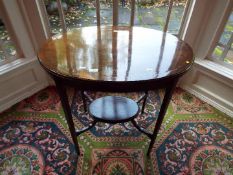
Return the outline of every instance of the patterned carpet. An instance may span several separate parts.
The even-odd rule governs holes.
[[[19,103],[8,110],[0,114],[0,175],[38,175],[42,174],[55,175],[65,174],[90,175],[155,175],[159,174],[164,175],[179,175],[192,174],[199,175],[203,174],[208,175],[233,175],[233,119],[220,112],[202,101],[179,88],[175,91],[157,140],[155,144],[150,158],[146,157],[146,153],[149,141],[147,137],[136,130],[131,123],[119,124],[114,125],[99,123],[90,131],[80,135],[78,138],[81,148],[81,156],[77,157],[67,126],[58,96],[54,87],[50,87],[43,90],[31,97]],[[148,130],[152,130],[156,119],[163,95],[162,91],[150,92],[146,107],[145,114],[138,116],[137,121],[140,125]],[[90,122],[91,118],[84,113],[82,104],[78,94],[71,89],[69,89],[70,102],[72,106],[72,111],[76,127],[80,128]],[[134,99],[139,98],[140,94],[123,94]],[[104,95],[100,93],[90,94],[94,98]]]

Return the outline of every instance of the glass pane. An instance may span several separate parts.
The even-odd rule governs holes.
[[[233,49],[231,50],[229,50],[225,58],[224,57],[224,62],[226,62],[230,64],[233,64]]]
[[[164,24],[165,26],[167,12],[168,10],[166,6],[162,6],[158,7],[156,6],[152,6],[149,4],[145,4],[141,3],[143,4],[137,4],[138,6],[136,13],[135,25],[151,28],[157,29],[159,30],[163,30]]]
[[[165,24],[167,14],[168,10],[168,6],[169,0],[145,0],[139,1],[135,0],[136,5],[135,10],[135,17],[134,22],[136,26],[142,26],[155,29],[162,30]],[[88,0],[84,1],[76,0],[62,0],[63,7],[65,14],[65,18],[68,28],[72,28],[76,27],[96,25],[97,21],[96,17],[96,13],[95,0]],[[188,0],[175,0],[174,3],[168,28],[168,31],[177,34],[180,27],[185,5]],[[62,31],[61,25],[59,20],[59,16],[57,6],[57,2],[53,0],[44,0],[53,34],[58,33]],[[129,25],[130,21],[131,4],[131,0],[120,0],[118,6],[119,7],[118,11],[119,25]],[[108,25],[112,25],[112,0],[100,0],[100,8],[101,24]]]
[[[11,61],[11,60],[16,58],[16,50],[15,46],[11,40],[10,41],[10,37],[3,23],[0,18],[0,65],[4,64],[6,62]]]
[[[223,32],[219,40],[219,42],[215,48],[212,54],[212,57],[216,59],[218,59],[225,62],[229,64],[233,64],[233,30],[233,12],[232,12],[227,22]]]
[[[178,34],[180,28],[181,22],[183,16],[185,5],[187,1],[187,0],[180,3],[174,5],[176,6],[173,6],[170,19],[168,27],[168,30],[169,32],[174,34]]]
[[[217,59],[220,59],[222,55],[224,49],[222,47],[218,46],[217,46],[214,51],[212,56]]]
[[[113,19],[112,15],[113,17],[112,9],[113,5],[112,4],[112,0],[104,1],[106,0],[100,0],[100,21],[102,25],[112,25],[112,17]],[[96,16],[96,10],[95,6],[92,10],[93,16],[97,17]],[[96,20],[97,22],[97,19]]]
[[[169,1],[164,0],[152,1],[154,0],[150,1],[141,1],[137,3],[135,25],[142,26],[159,30],[163,30],[164,26],[165,26],[168,9]],[[178,34],[181,23],[181,22],[186,2],[187,4],[187,0],[180,0],[174,2],[170,18],[168,29],[169,32],[176,34]]]
[[[118,13],[119,15],[118,20],[119,20],[118,24],[121,25],[126,26],[130,25],[130,21],[131,9],[131,1],[127,2],[129,1],[121,0],[120,5],[119,3]]]
[[[220,43],[223,43],[221,44],[226,45],[228,42],[231,36],[233,29],[233,14],[232,12],[227,23],[222,34],[220,39]]]
[[[44,0],[44,4],[45,4],[48,15],[48,18],[49,20],[52,33],[53,34],[54,34],[58,33],[62,31],[60,22],[59,21],[59,17],[57,9],[57,5],[55,1],[45,0]]]
[[[86,2],[88,1],[82,2],[78,0],[65,0],[67,1],[62,1],[62,5],[65,17],[65,21],[68,28],[72,28],[91,25],[89,24],[91,23],[95,23],[95,21],[90,18],[96,16],[92,14],[91,9],[94,9],[94,1]],[[44,0],[44,3],[47,11],[48,17],[49,20],[52,33],[53,34],[61,33],[62,32],[62,28],[58,11],[57,1],[51,0]]]

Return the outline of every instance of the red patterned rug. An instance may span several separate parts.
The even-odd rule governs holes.
[[[77,157],[67,126],[62,108],[55,87],[49,87],[0,114],[0,174],[25,175],[38,174],[58,175],[62,174],[105,175],[153,175],[151,174],[178,175],[192,174],[199,175],[203,174],[212,175],[233,175],[233,119],[227,116],[194,96],[179,88],[176,89],[170,104],[150,158],[146,156],[149,141],[147,137],[138,132],[131,123],[119,124],[112,125],[110,124],[99,123],[91,130],[79,136],[78,139],[81,149],[81,156]],[[157,117],[163,94],[162,90],[154,92],[150,92],[145,111],[145,114],[138,116],[137,121],[141,126],[150,131],[152,130]],[[76,127],[80,128],[86,125],[92,119],[84,112],[79,94],[69,89],[70,102],[72,107],[72,111]],[[136,100],[140,94],[134,93],[132,94],[122,94]],[[97,98],[103,95],[102,93],[89,93],[93,98]]]

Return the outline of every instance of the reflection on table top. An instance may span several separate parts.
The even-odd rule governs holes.
[[[188,44],[180,40],[176,37],[170,34],[161,32],[156,30],[139,27],[114,27],[108,26],[98,27],[94,26],[74,29],[64,34],[56,36],[48,40],[42,47],[38,54],[39,59],[42,65],[48,70],[56,74],[68,77],[82,79],[106,81],[136,81],[156,79],[180,74],[188,70],[193,62],[193,54],[192,50]]]

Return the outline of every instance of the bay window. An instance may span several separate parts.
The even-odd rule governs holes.
[[[134,1],[127,1],[123,0],[121,1],[117,1],[117,6],[114,0],[107,1],[103,0],[97,1],[76,1],[60,0],[60,6],[58,3],[59,1],[41,0],[40,7],[41,8],[45,9],[45,13],[49,22],[50,30],[52,34],[56,34],[62,32],[65,25],[68,30],[72,28],[90,26],[97,25],[97,21],[98,21],[96,13],[98,9],[96,3],[99,2],[100,17],[100,21],[101,25],[112,25],[114,19],[118,19],[118,25],[125,26],[130,25],[131,15],[131,10],[133,9],[134,13],[134,26],[141,26],[154,29],[161,30],[165,30],[178,36],[181,32],[180,28],[181,29],[188,11],[187,10],[191,1],[192,0],[175,0],[153,1],[149,2],[145,0],[135,2],[135,8],[131,8]],[[63,10],[64,17],[61,16],[61,8],[58,7],[61,6]],[[168,13],[172,14],[169,14],[169,18],[167,18]]]
[[[163,10],[158,2],[155,7],[145,6],[137,4],[135,11],[135,25],[162,30],[166,25],[167,31],[177,35],[192,46],[195,56],[195,62],[192,71],[187,74],[178,85],[201,98],[209,103],[233,116],[233,68],[232,57],[233,47],[232,43],[233,37],[232,31],[233,27],[233,14],[232,16],[233,0],[160,0],[165,5]],[[0,16],[3,20],[13,42],[9,42],[7,47],[0,47],[0,54],[9,50],[12,55],[5,57],[0,55],[0,62],[15,57],[11,63],[15,62],[19,64],[8,64],[0,65],[0,83],[5,85],[5,89],[0,86],[0,93],[5,97],[0,97],[0,104],[7,103],[11,105],[48,85],[47,80],[41,71],[37,59],[36,54],[42,43],[53,34],[62,32],[62,25],[59,20],[59,13],[52,11],[47,13],[49,4],[49,0],[2,0],[0,3]],[[78,3],[73,8],[70,3],[65,10],[65,20],[68,28],[96,25],[95,5],[94,1],[73,1]],[[21,89],[35,89],[30,92],[23,95],[15,100],[20,91],[16,88],[9,88],[12,84],[8,86],[4,84],[17,79],[20,76],[22,80],[22,85]],[[103,5],[107,1],[99,1],[103,4],[100,6],[100,12],[105,15],[101,20],[103,25],[110,25],[109,16],[112,16],[108,4]],[[127,3],[122,5],[119,15],[120,23],[126,25],[123,13],[129,14],[130,2],[124,1]],[[168,23],[166,21],[166,16],[168,13],[169,1],[174,3]],[[12,97],[3,95],[7,93],[13,94]],[[18,69],[24,74],[17,74]],[[180,2],[182,2],[182,8],[178,7]],[[12,78],[7,78],[8,74]],[[30,74],[30,79],[26,76]],[[148,1],[139,1],[143,3]]]
[[[220,36],[219,40],[216,45],[216,46],[213,51],[211,57],[213,60],[223,64],[224,63],[231,64],[233,69],[233,12],[231,12],[227,22],[221,35]]]
[[[9,33],[8,33],[6,28],[5,27],[4,23],[0,20],[0,65],[2,65],[6,63],[16,59],[16,50],[15,46],[13,42],[10,38]]]
[[[28,20],[28,15],[26,16],[24,12],[29,11],[35,14],[30,16],[38,16],[32,8],[28,9],[24,8],[23,4],[30,4],[31,0],[20,1],[12,0],[0,0],[0,17],[1,21],[0,28],[0,82],[0,112],[8,108],[14,104],[28,97],[47,86],[48,84],[47,76],[46,75],[40,66],[37,60],[36,54],[39,40],[34,37],[35,33],[33,32],[37,32],[40,27],[37,25],[33,26],[38,29],[36,30],[31,29],[32,22]],[[37,36],[41,36],[39,31]]]

